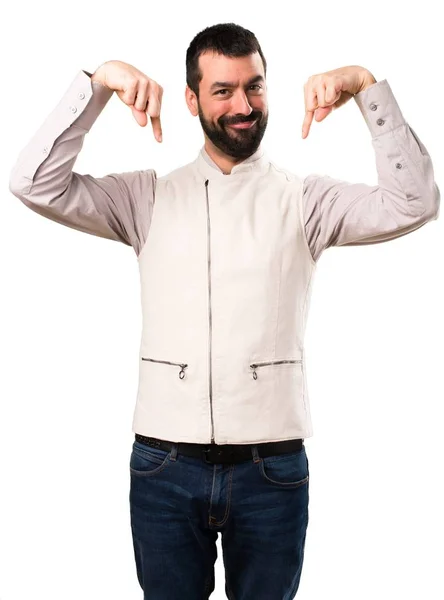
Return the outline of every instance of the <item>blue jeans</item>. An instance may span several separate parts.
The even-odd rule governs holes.
[[[189,457],[179,452],[177,443],[169,452],[134,441],[130,461],[130,504],[131,526],[138,580],[144,592],[144,600],[207,600],[215,588],[214,566],[217,556],[216,540],[220,531],[225,573],[225,592],[228,600],[289,600],[295,597],[300,581],[308,521],[309,471],[305,447],[295,452],[261,458],[253,445],[251,459],[235,464],[208,464],[203,458]]]

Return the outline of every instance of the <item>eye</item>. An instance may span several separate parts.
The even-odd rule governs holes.
[[[261,89],[262,87],[262,86],[258,84],[255,84],[250,86],[250,90],[252,88],[257,88]],[[222,91],[223,92],[230,91],[226,89],[222,89],[214,93],[216,94],[214,95],[221,94]]]

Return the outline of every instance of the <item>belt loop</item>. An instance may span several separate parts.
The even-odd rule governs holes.
[[[170,455],[171,460],[176,461],[177,459],[178,447],[178,443],[174,442],[173,441],[170,453],[171,457]]]
[[[253,461],[256,463],[260,462],[261,459],[259,455],[257,445],[252,445],[251,448],[253,457]]]

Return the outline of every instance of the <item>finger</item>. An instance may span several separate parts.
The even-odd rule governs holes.
[[[312,121],[313,121],[314,112],[318,106],[317,101],[316,92],[310,83],[305,89],[304,97],[305,105],[305,116],[302,127],[302,138],[305,139],[308,135]]]
[[[145,111],[148,99],[148,88],[149,82],[145,80],[139,80],[136,99],[135,98],[134,106],[137,110],[141,111]]]
[[[326,107],[319,107],[315,112],[315,119],[317,122],[321,122],[323,120],[332,112],[333,108],[333,106],[330,106]]]
[[[325,85],[322,81],[317,84],[316,89],[316,93],[318,105],[318,107],[324,107],[326,106],[325,99]],[[317,115],[315,113],[315,119]]]
[[[162,130],[160,116],[161,103],[160,94],[153,92],[150,96],[148,102],[148,114],[150,117],[154,135],[158,142],[162,142]]]
[[[119,97],[128,105],[130,106],[134,105],[138,88],[138,83],[136,79],[132,79],[124,92],[118,92]]]
[[[337,91],[336,93],[335,85],[332,83],[326,86],[325,99],[326,104],[329,105],[333,104],[336,100],[338,96]]]
[[[146,111],[141,111],[137,110],[134,106],[129,107],[131,108],[133,115],[135,119],[140,126],[145,127],[147,124],[147,116],[145,112]]]
[[[302,138],[305,139],[308,135],[312,121],[313,121],[314,111],[306,111],[305,116],[302,127]]]
[[[158,142],[162,142],[162,129],[161,124],[160,117],[151,117],[151,122],[153,129],[154,134]]]

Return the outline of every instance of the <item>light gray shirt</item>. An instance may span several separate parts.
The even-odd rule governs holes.
[[[32,210],[52,220],[81,231],[131,245],[139,255],[147,237],[155,198],[156,171],[151,169],[109,174],[103,177],[76,173],[73,168],[87,133],[113,94],[106,86],[90,80],[91,74],[81,69],[58,104],[21,152],[10,175],[10,191]],[[305,233],[312,256],[316,262],[326,247],[379,243],[404,235],[437,218],[439,213],[440,193],[435,181],[431,158],[416,133],[405,120],[388,83],[384,78],[353,97],[359,108],[371,133],[371,141],[374,149],[378,179],[377,184],[351,183],[324,175],[310,174],[303,179]],[[220,171],[202,146],[200,151],[207,162]],[[261,146],[247,161],[253,160],[264,151]]]

